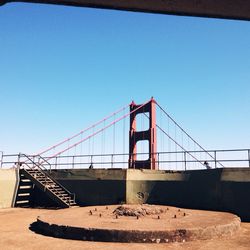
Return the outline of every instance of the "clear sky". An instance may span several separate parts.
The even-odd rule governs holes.
[[[0,150],[9,153],[25,152],[34,153],[78,131],[134,99],[136,103],[144,102],[152,96],[198,141],[207,149],[250,148],[250,22],[149,14],[36,4],[13,3],[0,6]]]

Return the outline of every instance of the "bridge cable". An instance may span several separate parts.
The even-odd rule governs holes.
[[[127,117],[138,110],[139,109],[143,107],[151,101],[148,101],[143,104],[139,106],[135,109],[128,113],[118,118],[109,124],[105,126],[106,127],[100,129],[96,131],[90,135],[77,142],[65,149],[64,149],[57,153],[53,155],[46,158],[46,160],[49,160],[61,154],[82,143],[90,138],[91,138],[98,134],[104,130],[110,127],[116,123]]]
[[[196,144],[205,152],[214,160],[217,160],[214,157],[196,141],[178,124],[163,108],[156,102],[156,104],[160,109],[174,124],[187,136]],[[224,165],[218,161],[217,161],[223,168],[224,166]]]
[[[175,138],[173,138],[158,125],[156,123],[156,127],[162,131],[165,135],[177,145],[184,151],[189,154],[189,155],[203,166],[205,165],[194,156],[189,152],[185,150],[186,149],[182,147],[178,142],[173,139]],[[145,113],[144,115],[149,118]]]
[[[103,121],[108,119],[112,117],[114,114],[118,114],[119,113],[125,109],[129,107],[129,105],[125,105],[125,106],[121,108],[114,112],[113,112],[104,118],[95,123],[88,127],[84,129],[70,137],[65,139],[62,141],[52,146],[45,150],[44,150],[37,154],[35,155],[41,155],[48,152],[52,149],[57,147],[65,143],[69,140],[71,140],[75,138],[89,130],[94,127],[102,123],[103,123]]]

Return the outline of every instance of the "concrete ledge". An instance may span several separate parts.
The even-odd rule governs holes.
[[[231,236],[240,229],[240,221],[239,217],[229,213],[214,212],[167,207],[168,209],[158,217],[154,214],[149,216],[137,218],[129,216],[115,217],[113,212],[117,206],[105,206],[78,208],[68,209],[53,211],[49,214],[38,217],[37,221],[33,227],[36,232],[55,237],[68,239],[94,241],[113,242],[157,243],[177,242],[181,242],[197,240],[204,240],[226,236]],[[157,206],[165,210],[167,206]]]

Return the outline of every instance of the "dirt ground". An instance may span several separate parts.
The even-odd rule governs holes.
[[[130,250],[141,249],[139,250],[147,249],[151,250],[156,249],[198,249],[220,249],[224,250],[229,249],[250,249],[250,223],[241,223],[241,228],[236,234],[231,237],[226,237],[218,239],[188,242],[182,243],[151,244],[149,243],[145,244],[139,243],[115,243],[93,242],[58,239],[37,234],[29,229],[30,224],[36,221],[37,216],[51,212],[49,210],[41,209],[33,209],[13,208],[11,209],[0,209],[0,249],[20,249],[24,250],[29,249],[78,249],[101,250],[111,249],[114,250],[118,249],[124,250],[129,248]]]

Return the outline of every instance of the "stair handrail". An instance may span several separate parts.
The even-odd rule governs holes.
[[[22,153],[18,154],[20,155],[19,160],[21,156],[22,158],[22,156],[27,158],[32,164],[39,168],[39,169],[42,173],[48,177],[53,181],[59,186],[65,190],[74,200],[75,202],[75,193],[73,193],[71,192],[62,185],[50,175],[46,172],[44,171],[47,170],[42,164],[39,164],[32,160],[32,158],[31,158],[27,155]],[[29,167],[31,169],[33,168],[31,167],[26,163],[28,162],[20,162],[18,163],[23,163]],[[42,158],[44,157],[41,157],[42,159],[46,161],[47,160]],[[36,156],[38,156],[37,154]]]
[[[38,156],[38,158],[43,160],[42,163],[39,164],[42,165],[47,171],[47,168],[42,164],[45,163],[48,165],[49,165],[49,170],[51,173],[51,167],[52,169],[51,163],[48,162],[46,158],[45,158],[40,155],[35,155],[37,158]]]

